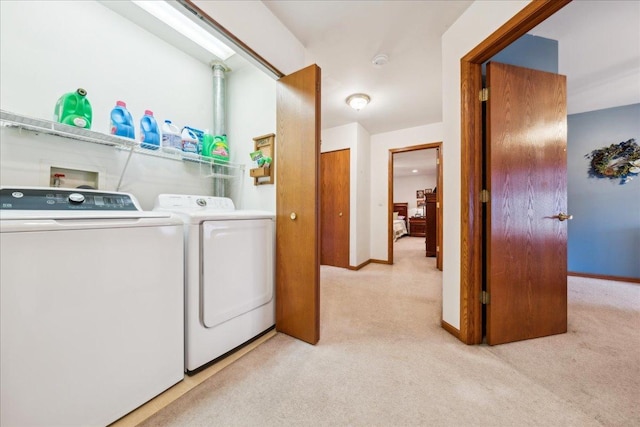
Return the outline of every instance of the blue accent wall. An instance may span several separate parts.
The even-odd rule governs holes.
[[[525,34],[493,57],[489,61],[498,62],[543,71],[554,73],[558,73],[558,41],[541,37]],[[485,71],[486,63],[482,65],[482,74],[486,75]]]
[[[573,272],[635,278],[640,278],[640,176],[621,186],[618,180],[588,177],[590,160],[584,157],[595,149],[601,148],[633,138],[640,144],[640,104],[624,106],[571,115],[568,116],[568,147],[567,151],[568,183],[568,210],[574,217],[568,224],[568,271]]]
[[[567,176],[568,190],[568,211],[575,218],[568,222],[568,268],[570,272],[623,277],[640,278],[640,176],[625,185],[619,185],[619,180],[592,178],[588,177],[589,161],[585,155],[596,149],[633,138],[640,143],[640,104],[630,105],[568,116]],[[525,35],[491,58],[492,61],[554,73],[558,73],[558,41],[530,35]],[[481,74],[485,75],[485,63]]]

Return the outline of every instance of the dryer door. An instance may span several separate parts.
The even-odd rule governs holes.
[[[248,312],[272,300],[274,292],[274,227],[272,219],[252,219],[242,220],[204,221],[201,228],[201,251],[200,256],[201,274],[201,320],[204,326],[210,328]]]

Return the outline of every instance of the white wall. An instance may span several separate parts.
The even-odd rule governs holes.
[[[9,2],[1,1],[0,6],[0,95],[0,108],[19,114],[51,120],[55,103],[59,96],[81,87],[86,89],[93,108],[93,131],[105,133],[109,132],[109,113],[117,100],[125,100],[134,118],[137,137],[139,120],[144,109],[151,109],[159,122],[170,118],[177,126],[189,125],[203,129],[212,127],[213,107],[212,73],[209,66],[191,57],[95,1],[69,2]],[[127,158],[126,153],[110,147],[2,129],[0,184],[5,185],[49,186],[50,166],[99,172],[99,189],[114,191]],[[275,131],[275,81],[250,64],[228,73],[228,134],[232,162],[249,163],[248,153],[253,151],[253,137]],[[119,190],[133,193],[140,201],[144,209],[151,209],[156,196],[161,193],[213,194],[213,179],[202,177],[209,171],[197,163],[169,160],[134,153]],[[234,202],[240,207],[275,211],[275,186],[253,187],[247,168],[241,178],[232,180]]]
[[[356,244],[353,255],[355,258],[352,265],[357,266],[369,260],[370,256],[370,201],[371,197],[370,178],[371,164],[370,166],[371,137],[367,130],[359,124],[357,126],[357,149],[356,154],[357,158],[356,169],[356,211],[352,216],[357,228]]]
[[[99,174],[99,190],[115,191],[129,151],[122,151],[110,146],[100,145],[48,135],[37,134],[12,128],[0,128],[0,185],[5,186],[50,186],[50,167],[57,167],[95,172]],[[123,179],[120,191],[129,192],[135,195],[145,210],[152,210],[157,193],[211,194],[211,180],[203,178],[205,171],[200,169],[201,165],[196,163],[171,160],[134,153]],[[64,177],[61,186],[66,186]]]
[[[443,210],[444,214],[443,225],[443,235],[445,251],[443,259],[443,320],[456,328],[460,327],[460,223],[461,207],[460,203],[461,185],[460,168],[461,164],[460,105],[460,59],[529,3],[527,1],[513,1],[506,2],[475,1],[447,31],[442,38],[443,68],[443,80],[442,85],[443,95],[443,154],[444,158],[443,177]]]
[[[371,149],[370,164],[371,170],[370,179],[371,191],[370,210],[371,214],[370,221],[371,250],[370,255],[371,259],[387,261],[388,257],[387,249],[388,241],[387,231],[388,227],[388,212],[389,150],[394,149],[414,146],[442,141],[443,136],[441,123],[432,124],[379,134],[371,135]],[[455,163],[450,163],[445,150],[443,150],[443,169],[446,170],[450,164],[457,168]],[[450,191],[447,187],[446,191]]]
[[[270,133],[276,133],[276,81],[251,65],[239,69],[234,69],[227,78],[228,119],[227,123],[231,161],[247,165],[242,180],[234,181],[231,193],[238,207],[245,209],[254,209],[275,211],[275,188],[277,184],[254,186],[249,170],[253,165],[248,157],[253,148],[253,138]],[[209,1],[195,0],[194,4],[285,75],[306,67],[304,47],[261,1]],[[275,145],[276,154],[278,150],[278,137],[276,134]],[[272,173],[278,168],[277,162]]]
[[[357,137],[358,123],[351,123],[349,124],[327,129],[322,129],[321,140],[321,152],[327,152],[350,148],[357,144]]]
[[[437,181],[437,177],[435,173],[428,175],[394,177],[394,203],[408,203],[408,215],[413,216],[417,211],[422,212],[422,208],[418,209],[417,206],[416,191],[421,189],[423,190],[429,188],[433,189],[436,185]]]
[[[124,100],[136,123],[136,138],[139,130],[139,121],[146,109],[152,110],[159,121],[170,119],[179,126],[189,125],[199,128],[212,127],[212,74],[208,66],[188,56],[95,1],[69,2],[34,1],[16,2],[4,2],[0,3],[1,56],[0,103],[3,109],[17,113],[52,120],[55,102],[62,94],[74,91],[79,87],[86,89],[93,108],[93,131],[109,133],[109,114],[117,100]]]
[[[250,152],[255,151],[253,138],[276,132],[276,81],[251,65],[247,65],[239,69],[235,69],[227,76],[227,96],[228,104],[227,117],[228,135],[230,143],[230,162],[245,164],[245,170],[240,179],[235,181],[232,191],[232,198],[238,201],[236,208],[245,209],[265,210],[275,212],[275,185],[254,185],[254,179],[249,176],[249,170],[255,166],[249,156]],[[276,154],[278,149],[278,141],[276,134],[275,145]],[[278,166],[274,163],[273,174]]]

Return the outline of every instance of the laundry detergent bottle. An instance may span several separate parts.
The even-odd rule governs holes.
[[[111,112],[111,134],[128,138],[135,139],[135,135],[133,119],[126,107],[126,103],[122,101],[117,101],[116,105]]]
[[[92,121],[92,108],[88,99],[86,90],[82,88],[78,88],[75,92],[71,92],[63,95],[57,101],[54,112],[54,121],[65,124],[82,128],[90,129]]]
[[[141,147],[151,149],[158,149],[160,146],[160,131],[157,122],[153,115],[153,112],[149,110],[145,110],[145,113],[141,120],[140,125],[140,135]]]
[[[184,127],[182,131],[182,151],[187,153],[191,153],[197,155],[198,153],[198,145],[199,141],[197,135],[187,127]]]
[[[162,146],[163,150],[170,151],[182,151],[182,142],[181,131],[177,126],[173,125],[171,120],[165,120],[162,126]]]
[[[227,135],[215,135],[213,145],[211,153],[211,157],[222,162],[229,162],[229,148],[227,140]]]
[[[202,151],[201,155],[204,157],[212,157],[211,152],[212,154],[214,143],[214,139],[213,135],[211,135],[208,129],[204,131],[204,132],[202,140]]]

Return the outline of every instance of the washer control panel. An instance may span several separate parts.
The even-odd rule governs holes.
[[[103,192],[91,190],[48,188],[35,189],[31,188],[0,188],[0,208],[4,210],[84,210],[107,211],[140,211],[134,198],[129,194],[123,193]]]

